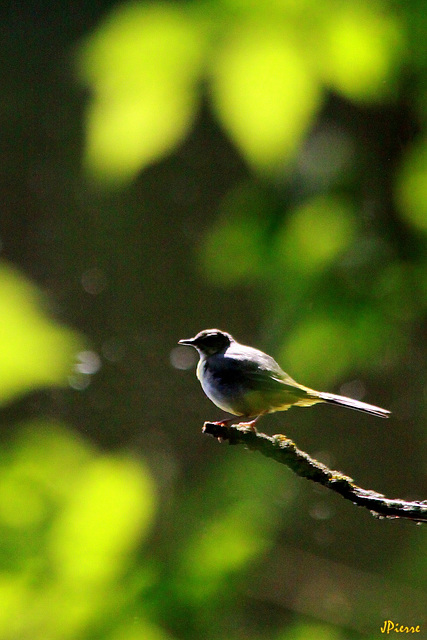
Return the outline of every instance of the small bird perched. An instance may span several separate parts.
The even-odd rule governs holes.
[[[178,344],[189,345],[197,349],[200,359],[197,368],[197,376],[205,393],[212,402],[223,410],[236,416],[254,419],[248,424],[253,425],[261,415],[288,409],[292,406],[308,406],[324,402],[342,406],[372,414],[384,418],[390,416],[390,411],[353,399],[334,394],[319,392],[299,384],[283,371],[273,358],[259,350],[239,343],[228,333],[215,329],[200,331],[194,338],[180,340]],[[219,422],[223,424],[234,419]]]

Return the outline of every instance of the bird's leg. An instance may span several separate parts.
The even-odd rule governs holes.
[[[255,424],[264,413],[261,413],[251,420],[243,422],[239,422],[236,426],[240,427],[241,426],[248,427],[251,431],[256,432]],[[252,416],[248,416],[249,419]]]
[[[211,424],[219,426],[228,426],[236,419],[234,416],[233,418],[225,419],[218,421],[212,421],[214,422],[209,421]]]

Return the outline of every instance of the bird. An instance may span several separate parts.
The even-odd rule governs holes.
[[[241,344],[234,339],[230,333],[216,329],[207,329],[200,332],[192,338],[179,340],[179,344],[193,347],[197,350],[200,357],[196,370],[196,374],[207,397],[217,406],[226,412],[250,421],[245,423],[254,429],[254,424],[262,415],[288,409],[293,406],[307,407],[319,403],[333,404],[368,413],[385,419],[392,413],[385,409],[343,396],[317,391],[298,383],[282,370],[278,363],[272,357],[258,349]],[[237,418],[229,418],[213,424],[225,425],[232,422]]]

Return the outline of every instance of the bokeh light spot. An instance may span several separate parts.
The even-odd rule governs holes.
[[[86,350],[87,351],[82,351],[77,354],[77,358],[79,361],[75,368],[78,372],[89,375],[93,375],[100,369],[101,365],[101,360],[98,354],[94,351]]]
[[[427,140],[422,140],[406,153],[398,177],[396,185],[396,197],[400,213],[403,219],[417,230],[427,232]]]
[[[185,370],[193,368],[197,362],[197,355],[195,350],[183,346],[179,346],[172,349],[170,353],[170,361],[172,366],[177,369]]]
[[[308,273],[319,270],[332,262],[348,248],[354,236],[355,224],[351,209],[348,203],[342,199],[332,196],[322,196],[314,198],[292,212],[288,220],[286,220],[281,232],[278,237],[277,248],[280,260],[286,268],[290,267],[294,270]]]
[[[93,268],[86,271],[82,274],[81,281],[83,287],[86,292],[95,295],[99,294],[106,288],[107,284],[107,279],[105,273],[101,269],[97,268]]]

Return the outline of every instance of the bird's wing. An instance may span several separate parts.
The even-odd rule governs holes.
[[[277,362],[270,356],[259,350],[249,347],[245,347],[244,351],[229,349],[226,353],[223,360],[223,367],[232,369],[234,373],[238,370],[245,379],[254,384],[260,389],[260,385],[265,385],[269,388],[279,390],[285,384],[296,387],[300,387],[300,385],[281,369]],[[239,361],[239,367],[234,366],[234,361]]]
[[[226,353],[221,362],[221,376],[222,380],[229,378],[229,382],[236,386],[240,386],[250,392],[258,393],[268,397],[276,406],[282,401],[286,402],[288,398],[291,400],[290,404],[294,404],[300,399],[304,399],[311,390],[299,384],[283,371],[275,360],[266,354],[255,349],[246,348],[245,352]],[[238,360],[238,366],[235,365]]]
[[[279,411],[286,410],[295,405],[300,406],[310,406],[321,401],[317,393],[308,388],[298,384],[289,376],[283,372],[279,373],[270,369],[265,369],[258,367],[252,369],[249,365],[242,373],[242,385],[245,390],[246,398],[251,414],[255,415],[259,413]]]
[[[269,369],[262,369],[258,367],[254,369],[247,368],[243,373],[245,381],[245,385],[255,390],[276,393],[283,393],[287,390],[295,392],[295,391],[305,389],[297,383],[289,376],[283,372],[281,374],[274,372]]]

